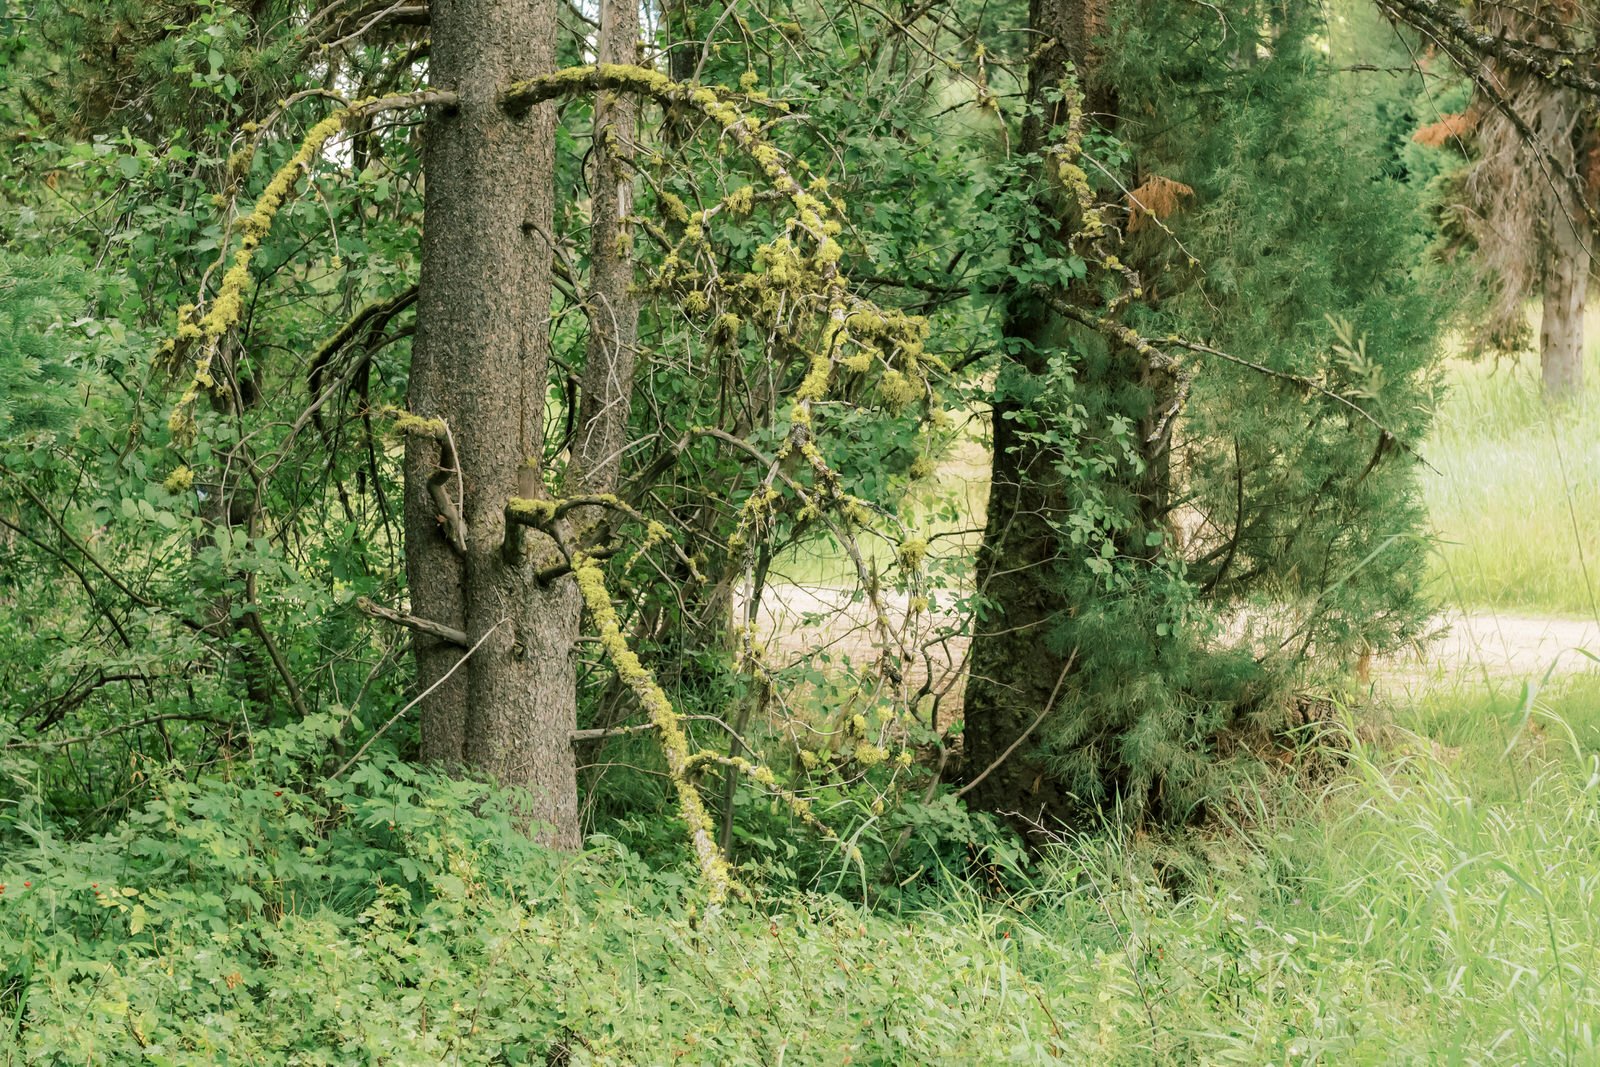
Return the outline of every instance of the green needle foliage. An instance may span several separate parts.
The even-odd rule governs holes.
[[[1118,811],[1132,820],[1194,818],[1260,771],[1257,756],[1296,709],[1295,688],[1313,676],[1401,646],[1417,634],[1433,611],[1425,586],[1428,548],[1418,473],[1452,300],[1448,273],[1427,261],[1427,217],[1416,187],[1399,179],[1379,115],[1366,102],[1348,107],[1323,51],[1324,25],[1311,10],[1296,9],[1252,31],[1251,9],[1154,2],[1131,7],[1109,30],[1102,78],[1119,112],[1108,133],[1087,144],[1089,179],[1125,228],[1117,258],[1138,271],[1138,290],[1114,277],[1097,291],[1081,260],[1032,258],[1009,272],[1024,285],[1055,287],[1090,311],[1115,297],[1127,304],[1123,322],[1176,358],[1176,372],[1129,371],[1142,357],[1099,333],[1065,330],[1043,374],[1000,382],[1022,401],[1027,437],[1049,447],[1064,494],[1052,517],[1061,546],[1040,574],[1061,606],[1048,641],[1072,662],[1059,709],[1038,728],[1042,757],[1081,808]]]
[[[41,258],[0,253],[0,441],[66,428],[87,401],[82,389],[88,368],[84,364],[84,324],[93,322],[82,314],[88,306],[84,293],[84,276],[78,263],[66,257]]]

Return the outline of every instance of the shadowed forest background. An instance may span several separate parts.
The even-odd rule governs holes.
[[[1591,1063],[1600,1061],[1600,421],[1588,300],[1600,206],[1600,9],[1564,2],[1194,0],[728,0],[0,0],[0,1053],[6,1063],[964,1064],[975,1063]]]

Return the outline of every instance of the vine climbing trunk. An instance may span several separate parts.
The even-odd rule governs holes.
[[[1060,693],[1073,664],[1073,651],[1052,639],[1056,623],[1069,608],[1047,577],[1060,556],[1062,540],[1056,526],[1073,506],[1061,472],[1059,448],[1026,432],[1025,408],[1049,370],[1051,355],[1084,332],[1055,310],[1060,301],[1095,299],[1094,294],[1022,291],[1013,294],[1006,312],[1004,351],[993,397],[991,481],[984,536],[977,559],[976,585],[985,605],[976,624],[964,701],[965,775],[970,783],[969,804],[1004,815],[1022,832],[1056,827],[1071,817],[1071,799],[1038,753],[1040,719]],[[1028,178],[1035,192],[1032,222],[1053,228],[1043,239],[1065,249],[1088,204],[1074,204],[1054,182],[1046,160],[1068,124],[1069,105],[1061,92],[1067,78],[1074,75],[1083,97],[1084,123],[1108,125],[1115,111],[1115,96],[1096,76],[1095,38],[1102,32],[1104,12],[1101,0],[1030,0],[1030,28],[1041,43],[1030,56],[1027,97],[1029,110],[1022,127],[1021,150],[1039,161]],[[1097,389],[1134,386],[1146,371],[1130,353],[1113,353],[1100,365]],[[1038,235],[1018,233],[1012,260],[1022,266],[1041,242]]]
[[[431,112],[425,134],[426,203],[417,327],[408,398],[414,429],[406,435],[406,554],[413,612],[465,633],[470,652],[428,635],[417,636],[418,685],[435,688],[422,703],[423,755],[529,789],[534,807],[527,813],[553,845],[574,846],[578,839],[575,768],[569,737],[577,722],[573,651],[582,608],[570,575],[541,583],[532,541],[506,538],[507,500],[540,495],[550,302],[554,115],[550,104],[510,113],[498,98],[511,82],[551,71],[557,28],[552,0],[436,0],[431,6],[430,76],[435,87],[457,93],[457,104]]]

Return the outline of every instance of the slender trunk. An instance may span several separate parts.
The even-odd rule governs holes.
[[[1550,141],[1550,162],[1562,171],[1549,182],[1542,246],[1542,317],[1540,347],[1543,394],[1547,400],[1557,401],[1580,393],[1583,383],[1584,337],[1584,312],[1590,275],[1592,231],[1574,185],[1564,177],[1575,172],[1576,162],[1587,159],[1587,117],[1571,91],[1550,89],[1537,116],[1541,130]]]
[[[1545,184],[1540,273],[1542,308],[1540,339],[1542,390],[1546,401],[1559,401],[1574,396],[1583,390],[1584,312],[1591,268],[1593,231],[1581,199],[1580,185],[1593,186],[1579,170],[1590,170],[1594,111],[1569,89],[1545,86],[1534,120],[1538,134],[1545,143],[1550,174]],[[1541,34],[1539,43],[1548,45],[1558,43],[1551,37]]]
[[[573,654],[581,604],[569,577],[541,586],[530,548],[506,552],[506,499],[539,493],[549,323],[554,110],[547,104],[513,119],[498,106],[498,94],[510,81],[551,70],[557,20],[551,0],[436,0],[431,9],[431,80],[459,94],[459,106],[431,113],[425,134],[426,209],[418,316],[408,404],[414,415],[444,420],[448,442],[411,434],[406,447],[406,542],[414,613],[464,631],[477,651],[422,704],[424,757],[459,764],[532,793],[530,818],[545,826],[551,844],[577,844],[576,782],[570,735],[577,719]],[[422,636],[416,644],[420,686],[432,686],[455,664],[462,651]],[[447,527],[465,532],[454,546],[445,535]]]
[[[637,127],[637,101],[632,95],[602,93],[595,99],[591,217],[591,281],[586,297],[589,328],[578,425],[571,461],[582,492],[607,492],[614,488],[627,435],[637,348],[638,297],[633,286],[630,217],[633,211],[632,160]],[[638,62],[638,11],[634,0],[602,0],[598,63],[629,65]]]
[[[1547,400],[1557,401],[1578,394],[1583,389],[1584,315],[1591,260],[1584,233],[1588,228],[1581,213],[1552,217],[1550,235],[1545,248],[1542,284],[1542,320],[1540,334],[1540,354],[1543,393]]]

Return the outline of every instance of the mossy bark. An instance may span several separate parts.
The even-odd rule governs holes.
[[[408,396],[408,410],[421,417],[442,419],[449,429],[453,458],[432,438],[408,435],[406,465],[407,567],[414,613],[463,631],[478,651],[422,704],[423,755],[529,789],[534,799],[530,815],[554,845],[573,846],[578,838],[574,760],[569,738],[576,720],[573,651],[581,607],[570,578],[541,586],[529,550],[505,553],[505,508],[508,498],[539,496],[550,299],[554,114],[549,103],[510,115],[499,103],[500,93],[512,82],[552,70],[556,20],[552,0],[436,0],[431,6],[431,81],[460,95],[458,106],[431,112],[425,136],[426,207],[417,330]],[[438,503],[427,487],[442,459],[453,459],[459,475],[448,481],[445,495],[455,499],[468,535],[460,551],[442,534]],[[457,662],[462,650],[420,635],[416,653],[420,687],[433,685]]]

